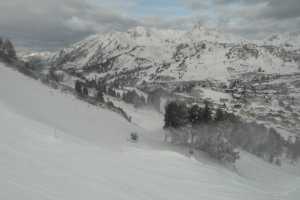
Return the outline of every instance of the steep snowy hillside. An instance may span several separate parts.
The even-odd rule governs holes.
[[[0,84],[1,96],[1,102],[15,110],[19,115],[30,116],[31,119],[47,124],[53,128],[53,134],[57,131],[72,133],[72,135],[84,138],[99,144],[107,146],[122,146],[131,131],[138,131],[138,127],[134,127],[121,117],[107,110],[99,109],[92,107],[85,103],[80,101],[74,97],[64,94],[60,94],[55,90],[41,85],[40,82],[31,80],[27,77],[5,68],[1,65],[1,81],[6,84]],[[122,133],[118,132],[122,129]]]
[[[0,77],[2,84],[0,84],[0,149],[1,155],[0,176],[0,199],[49,200],[103,199],[135,199],[139,200],[148,199],[206,199],[210,200],[229,199],[248,199],[275,200],[279,199],[294,200],[298,199],[300,194],[300,179],[299,168],[287,169],[280,168],[266,163],[248,154],[243,154],[242,158],[237,164],[237,169],[233,172],[214,162],[203,155],[198,155],[197,160],[185,156],[180,149],[163,145],[155,135],[151,134],[150,130],[155,130],[155,126],[147,131],[141,127],[130,124],[116,114],[91,106],[57,90],[49,89],[38,82],[25,77],[0,63]],[[141,136],[141,140],[137,144],[128,143],[127,139],[131,131],[137,131]]]

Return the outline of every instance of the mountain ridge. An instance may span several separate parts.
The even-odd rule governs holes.
[[[48,65],[63,69],[70,69],[77,70],[81,69],[92,72],[101,73],[111,70],[119,72],[123,70],[131,70],[139,67],[146,68],[151,67],[152,70],[145,70],[147,74],[146,79],[151,80],[150,76],[156,71],[158,75],[165,76],[170,76],[176,80],[200,80],[208,76],[214,72],[214,77],[223,81],[229,78],[221,75],[228,75],[229,68],[237,68],[239,71],[241,64],[249,66],[254,65],[252,71],[256,70],[265,66],[276,65],[276,69],[268,69],[270,73],[280,71],[281,66],[290,65],[285,71],[293,67],[293,72],[298,71],[299,53],[297,50],[292,51],[279,46],[271,46],[260,44],[256,44],[246,40],[238,39],[234,41],[218,32],[200,27],[195,28],[191,31],[184,31],[149,29],[141,27],[137,27],[126,32],[116,32],[94,35],[58,52],[46,55],[38,54],[27,55],[27,59],[30,57],[40,56],[41,59],[46,60]],[[166,65],[171,65],[169,70],[165,70]],[[193,73],[199,77],[189,75],[188,72]],[[201,73],[209,71],[201,77]],[[200,70],[195,70],[198,66],[200,66]],[[219,67],[212,71],[217,66]]]

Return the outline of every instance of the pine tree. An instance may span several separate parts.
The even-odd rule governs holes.
[[[191,142],[190,151],[193,152],[192,147],[193,149],[194,139],[195,135],[198,134],[197,126],[198,126],[202,123],[203,119],[203,115],[202,110],[198,105],[193,105],[189,110],[189,121],[191,124],[193,129],[192,129],[190,133],[191,133]]]
[[[3,41],[1,37],[0,38],[0,51],[1,51],[3,47],[2,48],[3,42]]]
[[[171,103],[167,104],[165,114],[165,128],[178,128],[183,126],[187,124],[188,120],[188,112],[185,103],[179,102],[169,102]]]
[[[76,80],[75,85],[75,91],[76,91],[78,95],[82,95],[82,85],[80,81]]]
[[[2,45],[5,52],[7,56],[9,56],[11,58],[16,58],[16,53],[13,45],[10,40],[6,39],[3,44],[4,45]]]
[[[220,108],[218,108],[216,112],[215,120],[218,121],[224,121],[225,119],[225,115],[222,109]]]
[[[84,86],[82,93],[84,97],[87,97],[89,94],[88,89],[85,87]]]
[[[97,100],[98,101],[103,103],[104,101],[105,103],[103,92],[102,91],[98,91],[97,94],[97,98],[96,96]]]
[[[292,154],[294,159],[298,159],[300,156],[300,137],[296,137],[296,140],[293,144],[291,150],[292,150]]]
[[[189,121],[194,127],[194,125],[198,125],[202,122],[203,118],[203,116],[202,109],[197,105],[193,105],[189,110]]]
[[[211,117],[212,113],[209,106],[209,102],[207,101],[205,101],[205,107],[203,113],[203,121],[206,122],[206,123],[211,121]]]
[[[97,87],[98,91],[102,91],[103,93],[107,93],[106,89],[106,85],[104,81],[103,80],[99,80],[97,84]]]
[[[108,94],[113,97],[116,97],[116,93],[114,89],[111,87],[109,87],[108,90]]]

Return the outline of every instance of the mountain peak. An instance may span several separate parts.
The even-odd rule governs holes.
[[[150,30],[147,28],[142,26],[139,26],[135,27],[131,29],[128,30],[128,32],[131,36],[136,38],[137,37],[150,37]]]

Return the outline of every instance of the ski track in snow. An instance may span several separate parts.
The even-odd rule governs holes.
[[[0,144],[0,199],[21,200],[79,200],[91,199],[124,200],[181,200],[185,199],[226,200],[280,200],[284,199],[298,200],[300,196],[300,176],[264,162],[257,158],[246,153],[242,153],[242,158],[237,164],[237,172],[233,172],[204,158],[196,160],[179,153],[158,141],[157,134],[148,135],[156,128],[147,127],[143,128],[127,122],[117,114],[88,105],[71,96],[49,88],[36,81],[30,79],[0,64],[0,133],[1,137]],[[141,136],[141,141],[136,144],[129,143],[127,139],[131,131],[137,131]],[[140,121],[144,126],[148,125],[141,119],[145,113],[141,110]],[[138,119],[139,111],[134,116]]]

